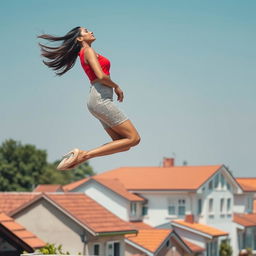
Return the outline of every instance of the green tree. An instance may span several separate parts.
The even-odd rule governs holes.
[[[0,147],[0,191],[30,191],[39,184],[66,184],[94,174],[92,167],[87,162],[81,165],[76,169],[68,171],[57,171],[56,168],[57,162],[53,163],[47,163],[47,151],[38,149],[33,145],[28,144],[24,145],[12,139],[8,140],[4,141]]]
[[[89,176],[95,175],[92,168],[89,164],[88,162],[84,163],[80,165],[76,168],[72,170],[66,171],[56,171],[56,166],[58,165],[59,161],[55,161],[54,163],[49,163],[46,168],[45,172],[40,176],[39,181],[40,184],[59,184],[63,185],[72,182],[82,179]]]
[[[219,250],[220,256],[231,256],[233,252],[232,247],[231,248],[230,244],[228,240],[223,240],[220,245],[220,252]]]
[[[40,175],[44,172],[47,165],[46,157],[47,157],[46,151],[37,149],[32,145],[22,145],[21,143],[11,139],[4,141],[0,148],[0,191],[28,191],[36,184],[39,179]]]

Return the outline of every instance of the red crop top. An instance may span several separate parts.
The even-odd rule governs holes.
[[[90,81],[97,79],[97,77],[94,72],[90,65],[86,63],[85,64],[84,55],[85,48],[82,48],[78,54],[79,55],[81,64]],[[110,71],[109,73],[110,67],[110,61],[108,59],[103,56],[98,54],[98,60],[101,67],[103,71],[106,75],[110,75]]]

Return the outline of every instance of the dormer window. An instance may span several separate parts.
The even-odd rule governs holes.
[[[208,185],[208,188],[210,192],[213,188],[212,180],[211,180]]]
[[[136,202],[131,202],[130,206],[130,210],[131,216],[136,216],[137,209],[136,204]]]
[[[221,173],[221,188],[224,189],[226,182],[224,177]]]
[[[219,184],[219,174],[216,174],[215,178],[214,176],[214,188],[218,188]]]

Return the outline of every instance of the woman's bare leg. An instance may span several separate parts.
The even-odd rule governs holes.
[[[110,136],[113,140],[113,141],[96,148],[88,151],[82,151],[82,149],[79,155],[78,162],[82,162],[90,159],[95,157],[107,155],[116,153],[128,150],[132,147],[136,145],[140,142],[140,137],[137,131],[129,119],[121,124],[106,130]]]

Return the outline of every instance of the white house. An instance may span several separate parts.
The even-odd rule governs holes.
[[[83,192],[89,196],[122,219],[128,221],[141,221],[154,227],[161,228],[173,228],[175,232],[184,239],[206,249],[200,254],[210,256],[214,256],[218,255],[219,246],[222,240],[229,240],[234,252],[233,255],[238,255],[239,250],[249,245],[254,249],[256,249],[253,241],[245,243],[245,240],[251,241],[255,235],[256,220],[255,216],[252,212],[253,208],[253,191],[248,191],[243,188],[224,165],[206,166],[174,166],[172,159],[165,159],[164,163],[162,167],[124,167],[105,172],[88,179],[81,180],[67,185],[62,188],[65,191]],[[251,225],[249,229],[242,225],[240,221],[241,217],[246,219],[250,218]]]

